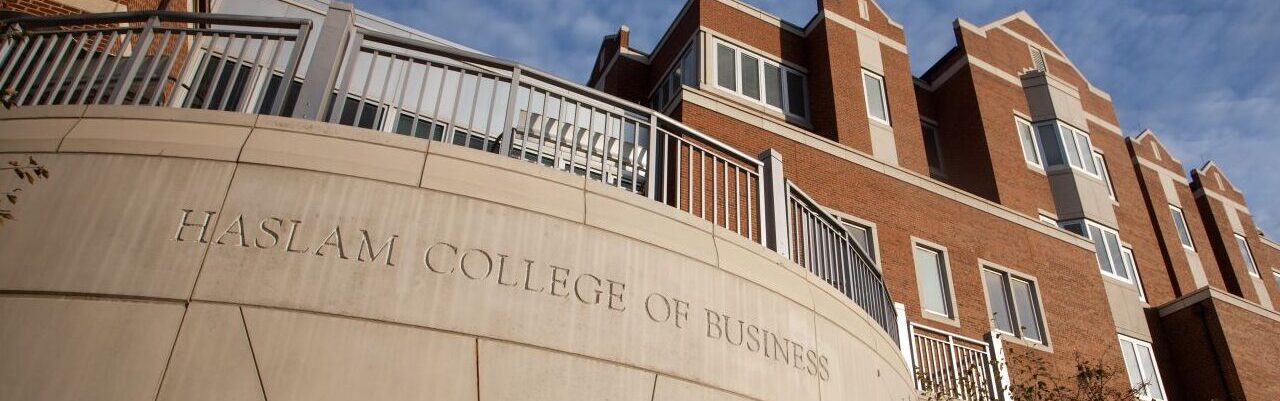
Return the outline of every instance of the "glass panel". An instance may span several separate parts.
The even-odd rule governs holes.
[[[1075,131],[1075,138],[1078,148],[1083,169],[1092,174],[1098,174],[1097,166],[1094,162],[1092,155],[1093,155],[1091,144],[1088,137],[1082,133]]]
[[[1181,210],[1171,207],[1171,211],[1175,227],[1178,233],[1181,243],[1185,246],[1192,247],[1193,245]]]
[[[942,170],[940,154],[940,144],[938,143],[937,132],[934,127],[927,125],[922,125],[922,131],[925,148],[927,162],[931,170]]]
[[[1008,303],[1007,291],[1004,284],[1003,274],[984,269],[983,274],[989,311],[992,319],[997,329],[1010,333],[1014,333],[1013,329],[1012,316]]]
[[[1072,166],[1077,167],[1081,167],[1079,144],[1074,140],[1074,135],[1072,130],[1064,125],[1059,124],[1059,131],[1060,137],[1059,139],[1063,144],[1068,163]]]
[[[1015,306],[1016,308],[1019,327],[1023,338],[1040,342],[1044,340],[1042,334],[1038,308],[1035,299],[1035,293],[1031,283],[1016,279],[1011,279],[1010,283]]]
[[[717,82],[719,86],[727,89],[737,91],[736,81],[735,60],[735,50],[722,44],[717,44],[717,51],[716,55],[717,63]]]
[[[1280,288],[1280,272],[1273,272],[1273,277],[1275,281],[1278,288]]]
[[[916,273],[917,278],[920,282],[921,302],[924,309],[944,316],[951,317],[950,305],[944,265],[940,253],[932,250],[916,247],[914,250]]]
[[[1097,164],[1099,174],[1103,179],[1107,187],[1109,197],[1114,200],[1116,199],[1115,191],[1104,158],[1101,154],[1094,153],[1094,159],[1096,166]]]
[[[1040,157],[1036,150],[1035,142],[1031,126],[1025,122],[1018,121],[1016,125],[1023,151],[1025,160],[1030,163],[1037,165],[1040,165]]]
[[[1050,124],[1037,127],[1041,146],[1043,147],[1044,157],[1046,165],[1055,166],[1064,164],[1065,157],[1061,142],[1058,136],[1055,125]]]
[[[1156,374],[1155,364],[1150,349],[1142,346],[1135,346],[1133,351],[1137,354],[1138,364],[1142,371],[1142,377],[1143,381],[1146,385],[1146,394],[1155,400],[1164,400],[1165,398],[1160,383],[1159,379]]]
[[[1138,364],[1136,355],[1133,344],[1128,341],[1121,340],[1120,344],[1131,388],[1140,389],[1139,394],[1144,394],[1147,392],[1144,387],[1143,383],[1144,381]]]
[[[864,90],[866,94],[868,112],[869,116],[873,117],[880,120],[888,121],[888,116],[884,94],[882,80],[878,77],[864,72],[863,76],[864,84]]]
[[[1249,274],[1260,278],[1260,275],[1247,242],[1242,236],[1236,234],[1235,238],[1239,249],[1245,261],[1245,265]]]
[[[697,46],[691,46],[689,51],[685,55],[681,64],[681,76],[683,84],[692,87],[697,87],[698,79],[696,50]]]
[[[781,69],[777,66],[766,63],[764,66],[764,81],[765,101],[767,104],[778,108],[782,108],[782,94]]]
[[[1110,273],[1114,273],[1110,260],[1106,242],[1101,230],[1097,227],[1089,224],[1088,229],[1088,237],[1094,242],[1095,250],[1101,271]]]
[[[1142,286],[1140,277],[1137,272],[1136,263],[1134,260],[1133,254],[1131,250],[1126,248],[1122,250],[1123,262],[1125,270],[1134,280],[1134,286],[1138,289],[1140,301],[1146,301],[1145,292]]]
[[[807,117],[806,98],[807,89],[804,77],[797,73],[786,70],[786,81],[787,111],[792,114],[803,117]]]
[[[741,74],[742,78],[742,94],[753,99],[760,99],[760,77],[759,62],[756,57],[743,53],[741,56],[741,62],[740,67],[742,70]]]
[[[871,233],[869,228],[851,224],[845,224],[846,227],[851,234],[854,242],[862,249],[866,252],[867,256],[874,261],[874,245],[871,239]]]
[[[1118,276],[1128,281],[1129,277],[1122,265],[1123,258],[1121,253],[1121,249],[1118,238],[1118,235],[1112,232],[1105,232],[1104,235],[1107,245],[1107,249],[1112,263],[1113,273]]]

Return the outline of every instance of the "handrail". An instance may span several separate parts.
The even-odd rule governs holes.
[[[898,342],[896,311],[875,261],[851,239],[852,235],[836,218],[782,174],[780,155],[755,157],[657,111],[516,62],[420,40],[354,27],[349,6],[332,6],[316,43],[310,43],[311,20],[258,16],[151,11],[44,17],[20,17],[1,20],[12,32],[0,38],[0,89],[9,89],[6,101],[17,105],[120,104],[213,109],[249,113],[298,116],[462,145],[575,173],[671,206],[780,252],[843,292]],[[822,224],[822,230],[798,234],[791,215],[793,203],[810,221]],[[794,241],[769,242],[765,239],[809,235]],[[820,250],[819,255],[788,251],[804,247]],[[301,64],[307,63],[307,78],[296,75]],[[311,60],[301,59],[310,46]]]

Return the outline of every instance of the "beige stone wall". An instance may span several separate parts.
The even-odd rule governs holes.
[[[53,177],[30,186],[0,176],[4,188],[23,187],[13,220],[0,228],[0,361],[0,399],[320,400],[359,399],[503,400],[748,400],[910,399],[913,383],[892,341],[869,317],[829,286],[757,244],[639,196],[536,165],[450,145],[358,129],[267,116],[138,107],[36,107],[0,112],[0,157],[20,161],[31,155],[49,167]]]

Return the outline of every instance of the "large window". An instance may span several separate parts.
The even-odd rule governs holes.
[[[681,85],[693,87],[698,87],[697,47],[695,41],[691,41],[686,47],[671,68],[653,91],[651,98],[651,107],[656,110],[663,110],[680,93]]]
[[[955,318],[952,302],[950,283],[944,251],[915,243],[914,250],[915,268],[921,300],[921,305],[924,312],[931,313],[949,319]]]
[[[1137,288],[1140,301],[1147,302],[1145,291],[1142,284],[1141,276],[1136,264],[1132,250],[1128,248],[1122,248],[1122,254],[1124,266],[1126,270],[1132,273],[1135,287]]]
[[[1241,254],[1245,261],[1245,265],[1249,274],[1254,277],[1262,278],[1261,276],[1254,259],[1247,241],[1244,237],[1236,233],[1234,237]]]
[[[1151,347],[1148,343],[1124,336],[1119,336],[1119,341],[1129,379],[1132,386],[1143,399],[1166,401],[1165,394]]]
[[[1194,251],[1195,249],[1182,210],[1176,206],[1170,205],[1171,215],[1180,241],[1184,248]]]
[[[1033,281],[990,267],[984,267],[982,271],[988,306],[993,323],[998,330],[1025,340],[1041,343],[1045,343],[1045,327],[1041,313],[1037,290]]]
[[[1040,155],[1042,151],[1039,142],[1034,133],[1034,129],[1030,123],[1021,119],[1015,119],[1015,123],[1023,152],[1025,161],[1029,164],[1039,167],[1043,167]]]
[[[866,103],[869,117],[874,120],[886,124],[890,124],[890,118],[888,108],[887,98],[884,86],[884,80],[882,76],[863,69],[862,73]]]
[[[1090,221],[1084,220],[1085,236],[1094,242],[1099,266],[1103,274],[1133,284],[1132,271],[1124,261],[1123,252],[1117,232],[1109,228]]]
[[[865,251],[869,259],[876,262],[877,258],[876,252],[877,247],[874,228],[869,225],[842,219],[846,229],[852,234],[852,239],[859,247]]]
[[[756,54],[721,41],[716,41],[716,82],[719,87],[790,115],[804,119],[808,117],[807,108],[806,78],[802,73]]]
[[[1095,176],[1099,176],[1098,167],[1093,157],[1093,151],[1088,134],[1064,123],[1055,121],[1051,121],[1037,126],[1038,139],[1043,149],[1044,163],[1048,166],[1068,165],[1074,168]]]

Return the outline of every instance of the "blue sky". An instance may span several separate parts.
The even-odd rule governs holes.
[[[891,16],[906,27],[913,71],[919,75],[955,44],[951,23],[958,17],[980,25],[1025,8],[1094,84],[1112,94],[1122,127],[1129,136],[1147,127],[1155,131],[1187,168],[1199,167],[1205,160],[1215,160],[1248,198],[1256,222],[1275,239],[1280,237],[1280,168],[1273,158],[1280,149],[1280,99],[1280,23],[1280,0],[1182,0],[1178,1],[1050,0],[1024,1],[966,0],[879,0]],[[493,55],[515,60],[583,83],[588,76],[600,39],[624,24],[631,26],[633,47],[649,51],[682,6],[684,0],[357,0],[357,7]],[[751,0],[747,2],[801,26],[815,13],[816,0]]]

